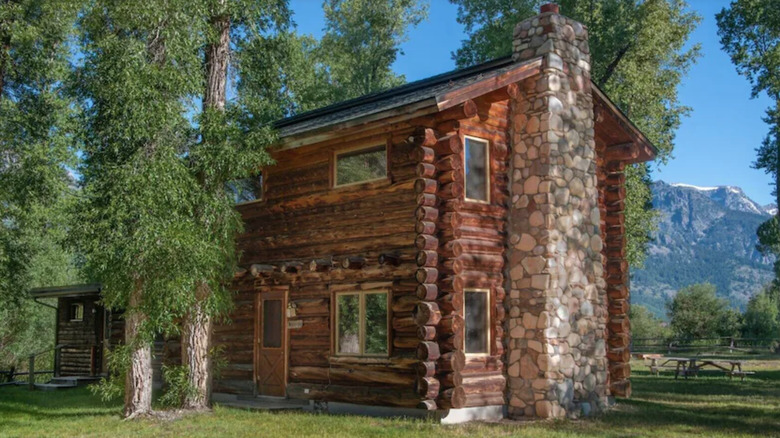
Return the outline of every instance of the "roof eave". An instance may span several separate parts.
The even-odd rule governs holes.
[[[84,284],[48,287],[34,288],[29,291],[29,295],[33,298],[45,298],[72,297],[101,294],[102,286],[100,283],[92,283],[88,284]]]

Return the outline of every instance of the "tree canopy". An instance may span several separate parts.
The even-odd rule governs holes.
[[[661,162],[666,161],[672,153],[676,131],[689,108],[679,102],[677,89],[685,75],[699,54],[699,46],[684,47],[701,17],[688,10],[684,0],[607,0],[596,2],[588,0],[563,0],[558,2],[562,13],[583,23],[588,27],[592,69],[592,78],[647,136],[659,150]],[[458,22],[464,25],[469,36],[453,55],[458,66],[463,67],[511,54],[514,25],[523,19],[536,15],[542,1],[530,0],[451,0],[458,8]],[[654,228],[654,215],[651,209],[648,167],[644,164],[630,167],[627,171],[626,225],[628,238],[628,258],[632,264],[639,265],[643,261],[649,234]]]
[[[65,85],[69,70],[69,45],[80,2],[72,0],[58,2],[27,0],[0,3],[0,135],[0,366],[6,361],[12,364],[24,355],[51,345],[53,338],[44,335],[54,333],[49,320],[53,312],[28,300],[27,293],[31,287],[48,285],[50,281],[75,281],[78,277],[74,257],[63,245],[67,228],[67,204],[72,201],[72,179],[69,174],[69,167],[75,164],[75,149],[73,139],[77,118]]]

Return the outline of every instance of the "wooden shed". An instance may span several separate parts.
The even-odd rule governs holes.
[[[277,164],[263,168],[256,178],[233,185],[246,228],[239,240],[242,269],[236,275],[235,308],[228,323],[215,326],[212,340],[223,349],[228,364],[213,384],[216,394],[287,397],[344,405],[376,405],[465,414],[467,418],[585,415],[605,409],[609,395],[630,396],[628,285],[624,223],[625,165],[653,159],[657,152],[647,139],[590,79],[586,28],[559,14],[555,5],[545,5],[541,14],[516,26],[513,56],[422,80],[278,121],[281,143],[271,152]]]
[[[104,376],[106,372],[106,352],[110,345],[122,340],[124,324],[121,318],[103,307],[100,301],[101,284],[81,284],[31,289],[30,295],[34,300],[47,299],[56,299],[55,345],[59,347],[55,355],[54,372],[55,377],[75,376],[90,377]]]

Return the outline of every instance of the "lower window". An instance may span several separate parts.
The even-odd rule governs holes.
[[[336,337],[335,354],[340,355],[367,356],[385,356],[389,355],[388,328],[389,315],[388,292],[345,292],[335,294],[336,308],[335,317]]]
[[[490,307],[489,290],[485,289],[471,289],[465,291],[464,302],[464,318],[465,322],[464,351],[467,354],[484,355],[490,353]]]

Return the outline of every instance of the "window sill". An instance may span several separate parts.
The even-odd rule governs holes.
[[[329,364],[377,364],[379,365],[392,363],[391,358],[384,356],[329,356]]]

